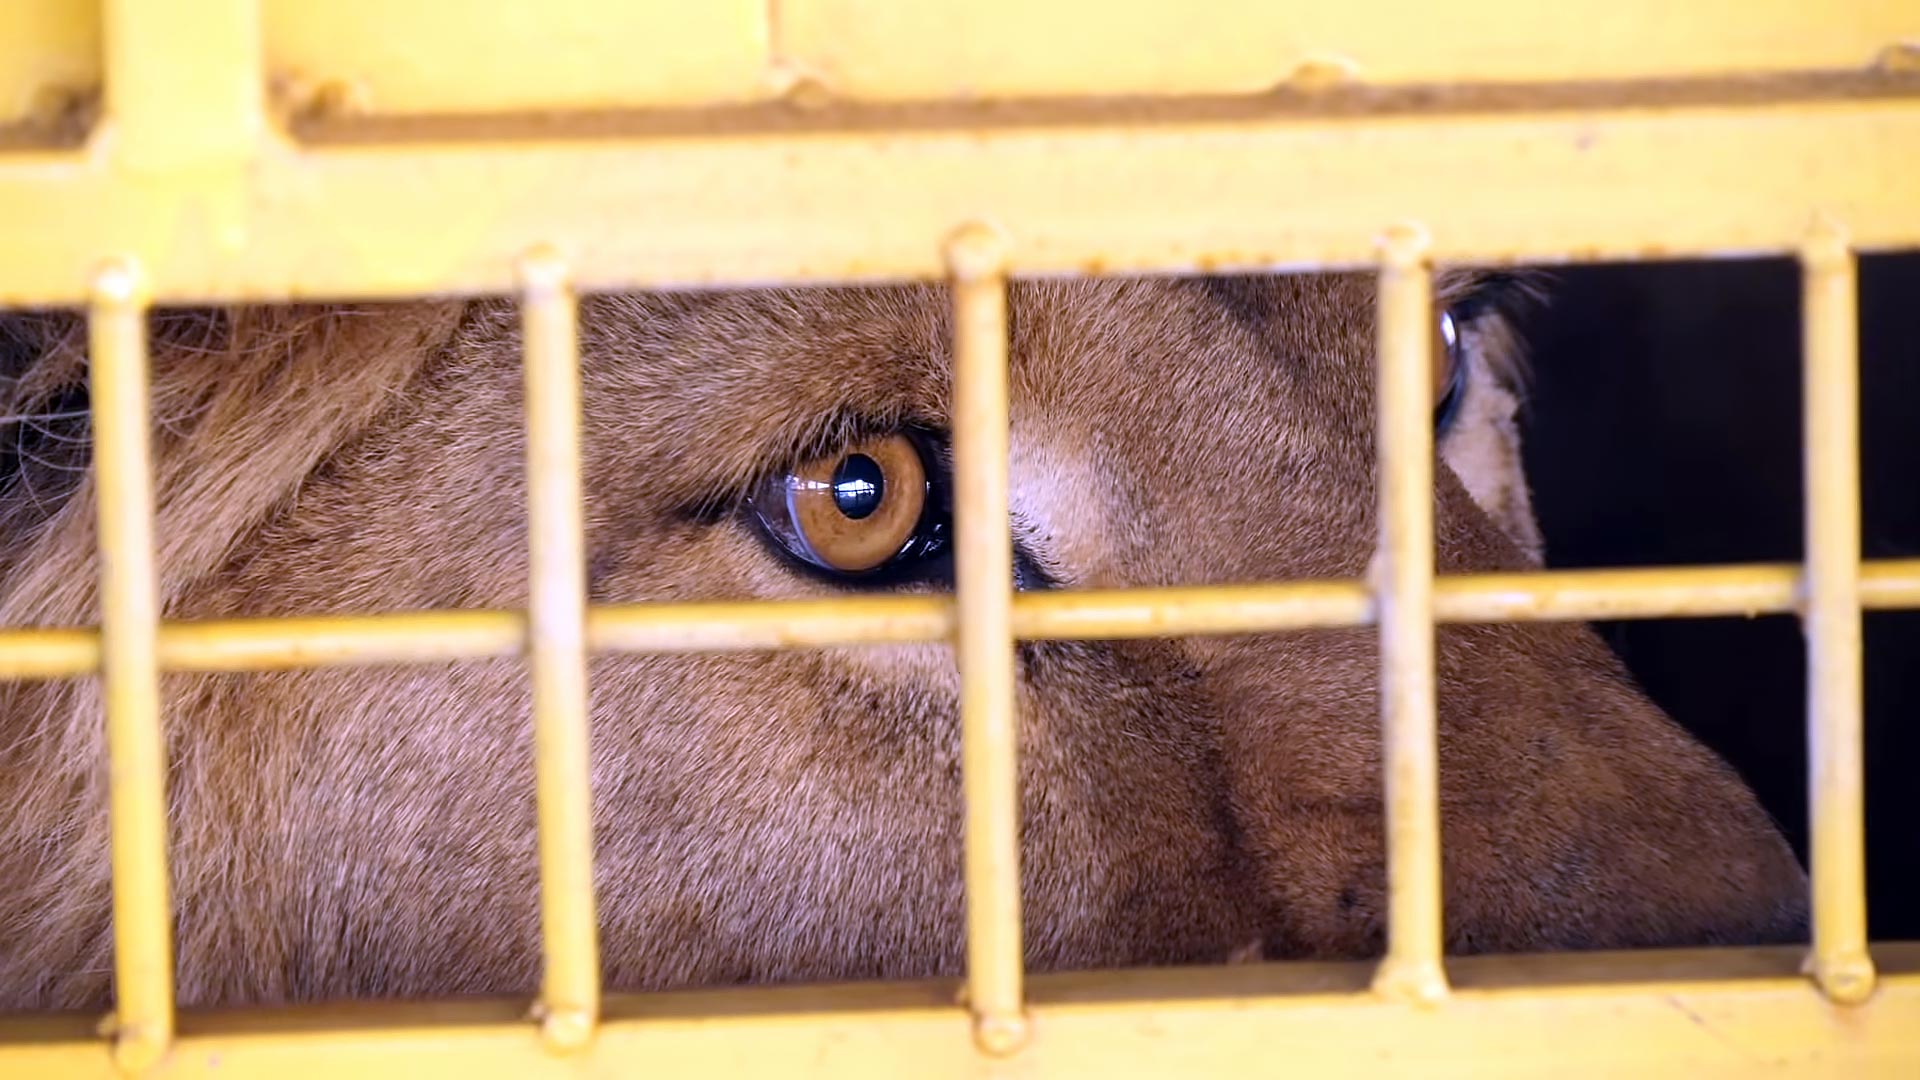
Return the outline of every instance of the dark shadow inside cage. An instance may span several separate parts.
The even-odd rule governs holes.
[[[1528,458],[1550,567],[1794,560],[1801,556],[1802,502],[1799,274],[1790,260],[1569,268],[1551,274],[1548,303],[1525,318],[1535,370],[1528,420]],[[1599,627],[1656,701],[1739,769],[1805,858],[1807,833],[1804,644],[1797,619],[1778,617],[1621,622]],[[1920,254],[1866,257],[1861,264],[1863,547],[1867,558],[1920,557]],[[1867,829],[1871,933],[1878,940],[1920,938],[1920,787],[1910,777],[1920,762],[1920,612],[1881,612],[1866,616]]]

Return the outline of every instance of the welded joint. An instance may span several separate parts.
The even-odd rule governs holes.
[[[150,291],[146,278],[130,258],[112,258],[103,262],[92,278],[91,289],[92,302],[96,306],[122,310],[132,307],[144,308],[149,303]]]
[[[958,227],[949,237],[944,247],[950,277],[958,284],[976,283],[1006,276],[1009,259],[1007,235],[996,225],[983,221],[973,221]]]
[[[598,1026],[598,1014],[593,1010],[582,1007],[549,1007],[544,1000],[535,1002],[527,1017],[539,1025],[542,1042],[549,1051],[558,1054],[568,1054],[582,1049],[592,1042]]]
[[[568,265],[555,248],[547,244],[540,244],[528,250],[516,263],[516,273],[522,302],[540,302],[561,299],[570,287]]]

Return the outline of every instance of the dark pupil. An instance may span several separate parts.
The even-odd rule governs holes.
[[[849,455],[841,461],[832,478],[833,495],[837,509],[847,518],[857,520],[865,518],[879,508],[884,496],[884,477],[880,465],[867,455],[855,453]]]

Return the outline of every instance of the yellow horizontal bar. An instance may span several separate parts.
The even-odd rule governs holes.
[[[1236,1077],[1522,1077],[1591,1078],[1908,1077],[1920,1074],[1920,945],[1882,945],[1874,950],[1887,974],[1873,1000],[1854,1010],[1833,1010],[1797,971],[1797,948],[1465,958],[1448,961],[1456,991],[1441,1008],[1423,1009],[1385,1002],[1365,992],[1369,964],[1284,964],[1039,976],[1029,982],[1033,1037],[1013,1066],[1018,1075],[1105,1080],[1118,1076]],[[912,1076],[940,1080],[1008,1075],[1009,1063],[975,1052],[954,982],[747,989],[608,998],[605,1021],[592,1046],[565,1057],[546,1054],[517,1001],[344,1006],[183,1016],[178,1044],[150,1075],[157,1080],[403,1075],[410,1079],[515,1077],[772,1075],[847,1078]],[[113,1069],[85,1018],[0,1020],[0,1074],[21,1080],[111,1078]]]
[[[461,0],[454,18],[443,0],[263,0],[266,56],[292,107],[314,106],[392,113],[433,113],[708,104],[769,97],[776,87],[768,82],[767,0],[540,0]]]
[[[1373,593],[1359,581],[1304,581],[1274,585],[1183,587],[1120,590],[1050,591],[1025,593],[1015,597],[1014,626],[1018,638],[1062,640],[1161,637],[1209,633],[1236,633],[1370,624],[1373,618]]]
[[[837,99],[890,100],[1026,96],[1255,93],[1326,68],[1375,84],[1440,81],[1594,80],[1866,67],[1895,43],[1920,37],[1920,13],[1900,0],[1696,0],[1680,6],[1661,0],[1455,0],[1443,6],[1392,0],[1192,0],[1178,5],[1151,0],[780,0],[543,0],[463,0],[458,19],[447,18],[444,0],[262,0],[263,41],[268,77],[293,108],[316,105],[401,114],[714,104],[773,98],[803,77]],[[26,111],[38,93],[84,93],[100,81],[98,0],[10,0],[0,6],[0,124]],[[190,62],[201,55],[192,42],[169,44]]]
[[[0,677],[19,679],[86,674],[99,670],[101,653],[100,637],[97,631],[83,629],[45,628],[41,629],[11,629],[0,632]],[[163,623],[160,633],[163,641],[170,631]],[[185,628],[177,624],[171,629],[177,633]]]
[[[723,602],[597,606],[588,611],[588,640],[591,651],[642,653],[728,651],[743,649],[778,649],[883,642],[933,641],[951,637],[955,625],[951,600],[936,596],[862,596],[839,599],[761,602]]]
[[[1092,106],[1054,114],[1013,108],[872,116],[780,110],[743,117],[686,116],[614,135],[554,120],[510,136],[485,124],[453,136],[432,125],[390,138],[306,148],[269,145],[247,167],[158,177],[121,167],[108,140],[84,153],[0,154],[0,305],[77,303],[96,252],[123,249],[148,265],[159,302],[510,292],[513,259],[535,244],[553,243],[584,290],[686,285],[941,277],[937,239],[957,220],[988,218],[1008,231],[1008,266],[1017,273],[1369,266],[1380,221],[1417,218],[1430,230],[1435,261],[1546,261],[1793,252],[1817,208],[1845,217],[1861,250],[1920,244],[1920,205],[1910,181],[1920,170],[1920,95],[1812,101],[1463,111],[1330,109],[1251,102]]]
[[[1435,612],[1439,622],[1474,623],[1738,616],[1790,613],[1798,609],[1802,572],[1795,563],[1730,566],[1584,570],[1442,576],[1435,579]],[[177,622],[162,624],[158,644],[161,667],[176,671],[253,671],[365,664],[404,664],[515,656],[524,648],[527,621],[521,612],[437,611],[364,615]],[[939,596],[863,596],[840,599],[602,605],[588,610],[588,647],[594,653],[691,653],[944,640],[954,632],[951,601]],[[1364,582],[1309,581],[1280,584],[1020,593],[1013,600],[1014,635],[1021,640],[1083,640],[1247,633],[1368,625],[1372,620],[1372,595]],[[98,634],[75,628],[0,629],[0,680],[82,675],[98,669]],[[1871,610],[1920,609],[1920,558],[1864,562],[1860,589],[1863,607]]]
[[[519,655],[526,637],[526,618],[519,612],[445,611],[399,613],[390,615],[229,620],[163,624],[159,653],[164,669],[188,671],[241,671],[286,669],[372,663],[428,663],[462,659]]]
[[[1679,5],[1666,0],[1452,0],[1444,4],[1357,0],[1331,4],[1308,0],[1047,0],[952,0],[903,4],[895,0],[784,0],[778,5],[785,53],[838,96],[900,99],[1085,94],[1253,93],[1269,89],[1318,64],[1370,83],[1612,79],[1864,67],[1897,41],[1920,37],[1920,8],[1892,0],[1694,0]]]

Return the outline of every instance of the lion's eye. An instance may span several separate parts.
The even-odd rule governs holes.
[[[925,558],[945,546],[945,516],[937,511],[934,485],[919,441],[908,435],[895,433],[863,441],[836,455],[811,460],[788,472],[771,477],[749,501],[768,533],[791,555],[826,570],[847,575],[864,574],[903,560]]]
[[[1452,310],[1441,310],[1436,318],[1433,357],[1435,407],[1434,416],[1436,434],[1445,434],[1457,413],[1466,387],[1466,367],[1465,344],[1461,338],[1461,321]]]

